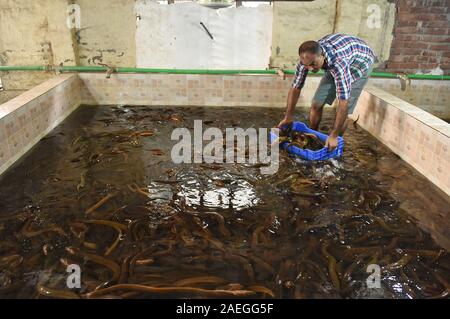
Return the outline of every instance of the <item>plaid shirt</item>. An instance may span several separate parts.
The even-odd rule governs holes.
[[[335,80],[336,88],[336,95],[339,100],[347,100],[350,98],[351,84],[363,76],[369,70],[375,59],[375,56],[371,48],[362,40],[356,37],[340,34],[332,34],[324,37],[318,41],[324,53],[326,66],[323,67],[332,75]],[[308,72],[306,65],[299,63],[298,62],[292,86],[298,89],[303,88]]]

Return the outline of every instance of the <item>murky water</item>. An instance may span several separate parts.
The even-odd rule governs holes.
[[[450,258],[443,246],[448,247],[449,198],[361,129],[350,128],[346,136],[346,147],[343,159],[316,163],[297,161],[282,153],[280,168],[276,176],[261,175],[258,165],[234,164],[173,164],[169,153],[176,142],[169,139],[174,127],[193,128],[193,119],[203,119],[205,127],[269,127],[281,120],[283,109],[249,108],[251,109],[124,107],[97,106],[80,108],[47,136],[18,163],[0,178],[0,297],[29,298],[61,297],[153,298],[164,297],[258,297],[293,298],[409,298],[448,297]],[[79,264],[81,272],[81,288],[69,289],[66,285],[68,264]],[[367,288],[368,265],[376,272],[368,279],[376,287]],[[331,125],[333,117],[328,113],[322,125]],[[380,285],[377,289],[377,268],[380,272]],[[429,233],[439,241],[440,247]]]

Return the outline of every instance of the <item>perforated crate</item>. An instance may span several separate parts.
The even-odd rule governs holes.
[[[337,148],[330,152],[326,147],[316,151],[306,149],[302,149],[298,147],[292,145],[288,147],[288,142],[281,143],[280,146],[281,149],[286,149],[288,153],[293,154],[302,158],[306,160],[315,161],[325,160],[333,158],[339,158],[343,153],[344,145],[344,141],[342,137],[338,137],[338,144]],[[317,136],[321,141],[325,142],[328,137],[327,135],[317,131],[311,129],[305,124],[301,122],[292,122],[292,130],[304,133],[311,133]],[[271,132],[270,135],[270,140],[272,144],[278,137],[277,135]]]

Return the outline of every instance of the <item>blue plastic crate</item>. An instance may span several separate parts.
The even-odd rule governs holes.
[[[315,151],[300,148],[292,145],[287,149],[288,153],[296,155],[306,160],[313,160],[317,161],[340,157],[343,154],[344,142],[343,138],[339,136],[338,139],[338,147],[331,152],[325,147],[319,150]],[[316,135],[321,141],[325,142],[328,137],[327,135],[317,131],[311,129],[305,124],[301,122],[293,122],[292,130],[307,133],[311,133]],[[271,132],[270,135],[270,140],[272,144],[278,137],[277,135]],[[280,149],[286,149],[289,143],[285,142],[280,144]]]

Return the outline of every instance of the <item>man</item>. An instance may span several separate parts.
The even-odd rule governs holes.
[[[336,148],[338,144],[337,136],[343,134],[347,126],[347,116],[352,113],[364,86],[367,82],[375,60],[375,56],[371,48],[362,40],[356,37],[342,34],[330,34],[317,41],[307,41],[300,45],[299,50],[300,61],[297,65],[293,83],[288,95],[285,117],[279,124],[278,128],[293,121],[294,111],[309,70],[315,73],[322,69],[326,70],[312,101],[309,118],[311,128],[317,130],[322,117],[323,106],[327,103],[331,105],[336,98],[338,100],[334,125],[325,144],[330,151]]]

